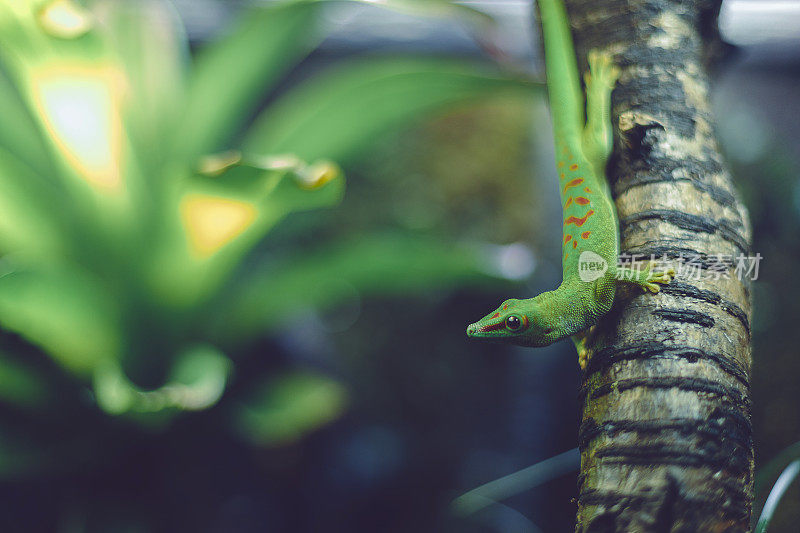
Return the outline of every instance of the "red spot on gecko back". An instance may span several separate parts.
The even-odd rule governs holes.
[[[577,227],[581,227],[588,219],[590,217],[594,214],[594,210],[589,210],[584,216],[579,218],[574,216],[570,216],[565,220],[564,225],[566,226],[572,224],[576,225]]]
[[[572,238],[572,235],[566,235],[564,238],[564,242],[565,246]]]
[[[590,231],[586,231],[581,234],[582,239],[588,239],[591,233]]]
[[[592,191],[588,188],[590,187],[585,187],[584,190],[586,193],[591,193]]]
[[[590,200],[586,198],[581,196],[582,197],[576,197],[574,202],[580,205],[588,205],[590,202]]]
[[[493,319],[498,318],[500,315],[500,313],[498,312],[496,313],[489,318]]]
[[[572,203],[573,199],[571,196],[567,201],[564,207],[565,209],[569,207]]]
[[[577,243],[576,239],[574,242],[573,240],[573,248],[577,248],[578,243]]]
[[[579,185],[584,182],[584,178],[575,178],[567,183],[564,187],[563,191],[564,193],[570,188],[575,187]]]
[[[574,171],[578,169],[578,165],[577,164],[573,164],[568,168],[573,171]]]

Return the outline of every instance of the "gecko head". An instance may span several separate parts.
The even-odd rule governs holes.
[[[558,332],[555,324],[545,316],[545,307],[539,297],[525,300],[511,299],[504,302],[494,311],[490,313],[480,320],[468,326],[466,332],[468,337],[476,339],[509,343],[524,346],[539,347],[549,345],[562,337]]]

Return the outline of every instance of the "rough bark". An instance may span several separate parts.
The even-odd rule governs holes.
[[[704,67],[704,34],[715,14],[705,2],[692,0],[566,0],[580,64],[591,47],[611,51],[622,73],[612,98],[615,146],[609,174],[620,218],[623,253],[662,256],[679,271],[676,280],[657,295],[630,294],[622,298],[602,324],[582,385],[583,410],[578,439],[582,453],[576,532],[729,532],[748,531],[751,513],[753,464],[750,416],[750,299],[747,280],[739,280],[731,265],[717,280],[718,253],[724,257],[750,253],[749,221],[717,148],[708,101],[708,79]],[[700,279],[695,279],[691,266],[700,268]]]

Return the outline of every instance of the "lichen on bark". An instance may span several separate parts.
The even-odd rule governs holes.
[[[581,391],[583,410],[579,434],[581,456],[576,531],[730,532],[749,531],[752,498],[753,456],[750,419],[750,299],[747,279],[739,280],[732,265],[719,271],[720,259],[750,254],[750,231],[747,213],[739,199],[718,149],[708,98],[709,80],[704,61],[708,47],[703,38],[719,2],[694,0],[566,0],[580,65],[591,48],[611,52],[622,73],[612,97],[612,116],[615,132],[615,152],[609,164],[609,178],[620,216],[622,253],[661,257],[678,270],[678,278],[656,295],[627,293],[601,323]]]

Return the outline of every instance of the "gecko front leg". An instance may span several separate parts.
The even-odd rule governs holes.
[[[671,266],[664,270],[656,270],[657,264],[655,261],[649,261],[642,269],[638,269],[631,267],[618,267],[616,275],[618,282],[626,282],[637,286],[654,294],[660,292],[660,285],[670,283],[675,276],[675,270]]]
[[[579,365],[582,370],[585,370],[589,359],[589,350],[594,341],[596,328],[598,326],[592,326],[571,336],[571,339],[575,346],[579,359]]]

